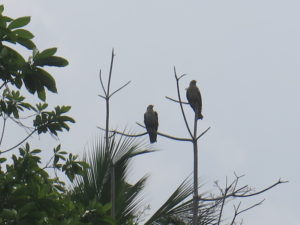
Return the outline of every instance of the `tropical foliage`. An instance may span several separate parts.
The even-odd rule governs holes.
[[[115,167],[116,197],[116,216],[117,224],[133,224],[136,219],[136,214],[141,207],[141,191],[143,188],[147,179],[147,175],[143,177],[134,184],[129,184],[127,180],[129,173],[129,165],[132,158],[136,156],[148,153],[154,151],[149,146],[141,142],[137,142],[129,138],[124,138],[116,139],[115,137],[110,139],[109,148],[106,148],[106,143],[104,138],[100,138],[96,140],[92,147],[85,157],[85,162],[91,165],[84,173],[77,178],[71,195],[73,199],[82,203],[87,206],[90,201],[95,201],[100,202],[103,204],[110,204],[111,200],[111,169],[113,165]]]
[[[131,138],[125,137],[116,138],[116,137],[111,138],[109,144],[109,149],[106,148],[105,138],[101,137],[93,143],[91,148],[87,150],[85,160],[90,166],[82,175],[77,178],[73,190],[70,194],[74,201],[83,203],[87,207],[90,201],[100,202],[103,204],[110,204],[111,200],[111,168],[115,165],[116,197],[116,220],[117,224],[132,225],[144,221],[144,225],[163,225],[167,224],[180,225],[191,223],[192,205],[192,201],[190,198],[193,192],[193,186],[190,179],[186,179],[174,192],[160,208],[146,221],[141,217],[145,216],[141,210],[145,209],[146,202],[143,201],[143,189],[147,180],[146,175],[140,179],[134,184],[129,184],[127,180],[130,173],[131,160],[137,156],[155,151],[148,145]],[[204,225],[210,224],[216,218],[215,214],[217,207],[211,204],[205,203],[201,203],[199,214],[199,224]]]
[[[0,116],[2,120],[0,132],[0,224],[7,225],[28,225],[55,224],[59,225],[74,224],[96,224],[113,225],[114,221],[107,215],[110,208],[99,203],[90,203],[89,207],[93,208],[93,212],[79,203],[72,201],[67,194],[66,185],[56,175],[59,171],[64,174],[72,181],[76,175],[80,175],[87,166],[84,162],[78,160],[77,156],[66,152],[59,145],[53,149],[53,155],[43,167],[41,156],[42,149],[32,149],[26,141],[35,134],[49,134],[53,136],[58,136],[60,132],[71,129],[68,126],[76,121],[66,114],[70,111],[70,106],[57,106],[53,109],[49,109],[46,100],[46,91],[57,93],[55,79],[45,70],[45,66],[65,67],[69,62],[65,59],[56,55],[57,48],[50,48],[40,52],[32,40],[34,36],[31,32],[23,28],[30,22],[30,17],[22,17],[15,19],[3,15],[4,6],[0,4]],[[14,137],[8,137],[7,130],[11,124],[15,124],[25,131],[24,137],[19,139],[18,135],[11,135]],[[39,96],[35,104],[30,103],[22,93],[23,92]],[[21,51],[32,55],[26,60],[17,50],[24,47]],[[53,169],[55,174],[52,178],[48,172],[49,169]],[[13,139],[16,143],[8,143]]]

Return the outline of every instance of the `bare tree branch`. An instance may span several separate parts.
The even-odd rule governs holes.
[[[98,96],[104,99],[105,101],[106,99],[106,97],[104,96],[99,94]]]
[[[178,76],[178,80],[179,80],[188,74],[182,74],[179,78]],[[175,70],[175,66],[174,65],[174,70]],[[177,71],[175,71],[175,72],[176,72]]]
[[[260,191],[250,194],[238,195],[236,190],[230,193],[225,196],[215,197],[209,198],[203,198],[200,196],[199,195],[199,200],[202,201],[212,201],[221,200],[225,197],[225,198],[236,197],[240,198],[249,197],[253,196],[258,195],[271,189],[280,184],[286,183],[289,181],[284,181],[278,180],[277,182],[270,186]],[[241,187],[244,188],[247,186],[243,186],[245,187]],[[240,189],[237,190],[241,190],[241,188]]]
[[[114,48],[112,51],[111,62],[110,66],[109,77],[107,87],[107,95],[105,96],[109,96],[110,94],[110,86],[112,74],[113,64],[114,56],[115,56],[114,52]]]
[[[125,87],[129,84],[130,84],[131,81],[128,81],[128,82],[116,90],[111,94],[108,96],[110,98],[111,97],[116,93]]]
[[[218,223],[216,224],[220,224],[222,217],[224,207],[226,199],[226,198],[223,197],[226,196],[232,185],[232,182],[229,186],[228,188],[228,182],[227,177],[226,175],[225,191],[223,191],[221,187],[220,187],[217,182],[216,184],[222,194],[223,198],[222,200],[221,207],[219,214]]]
[[[10,151],[14,149],[22,144],[29,138],[38,130],[36,129],[34,130],[30,133],[30,134],[17,144],[14,146],[6,150],[2,151],[0,151],[0,154],[2,154]]]
[[[235,194],[232,196],[237,197],[249,197],[261,194],[261,193],[266,192],[266,191],[271,189],[279,184],[286,183],[288,183],[288,181],[281,181],[280,178],[277,182],[270,186],[262,190],[261,191],[246,195],[237,195]]]
[[[4,86],[7,86],[5,85],[9,82],[7,81],[5,81],[0,87],[1,90]]]
[[[238,215],[247,211],[253,208],[262,204],[265,200],[264,198],[263,200],[262,200],[259,202],[255,204],[254,204],[251,206],[238,212]]]
[[[1,134],[0,145],[1,146],[3,139],[6,125],[7,119],[8,118],[4,116],[3,119],[3,125]]]
[[[195,138],[192,133],[187,121],[186,117],[182,104],[181,96],[180,94],[179,81],[184,75],[185,77],[185,74],[181,75],[178,79],[175,66],[174,67],[174,74],[176,81],[177,92],[179,101],[182,114],[182,116],[183,116],[186,127],[189,133],[191,138]]]
[[[164,97],[167,98],[167,99],[177,103],[181,103],[180,102],[180,101],[174,99],[167,96]],[[187,102],[181,102],[183,104],[190,104]]]
[[[196,140],[200,139],[211,127],[209,127],[197,137]]]
[[[192,142],[193,140],[189,138],[181,138],[173,136],[168,135],[160,132],[157,132],[158,135],[171,139],[181,141],[187,141]],[[143,124],[137,123],[138,125],[144,128],[146,127],[142,125]]]
[[[104,84],[102,78],[101,71],[100,69],[99,75],[100,83],[103,91],[106,97],[107,94],[104,86]]]
[[[142,133],[138,134],[130,134],[122,132],[115,130],[110,130],[108,131],[114,134],[112,135],[117,134],[129,137],[139,137],[147,134],[147,132]],[[97,128],[101,130],[105,131],[105,129],[98,126]]]
[[[265,200],[264,198],[263,200],[249,207],[239,211],[241,204],[241,203],[240,201],[237,207],[234,204],[234,215],[231,222],[231,225],[235,224],[235,221],[238,215],[243,213],[249,210],[262,204]]]

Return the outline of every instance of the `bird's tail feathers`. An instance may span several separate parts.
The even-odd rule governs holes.
[[[203,117],[203,116],[201,112],[199,113],[198,114],[198,119],[201,119],[202,121]]]
[[[149,135],[150,143],[155,143],[157,140],[157,134],[156,130],[150,130],[148,131]]]

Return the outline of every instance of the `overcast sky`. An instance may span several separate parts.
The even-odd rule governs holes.
[[[61,135],[60,141],[67,150],[81,154],[85,146],[101,133],[95,126],[104,126],[105,107],[104,102],[97,95],[101,93],[98,75],[100,67],[105,77],[108,73],[111,53],[111,48],[115,49],[116,55],[113,74],[112,87],[116,89],[130,80],[131,84],[112,98],[111,127],[122,129],[126,127],[139,132],[143,130],[134,123],[143,121],[143,115],[148,104],[153,104],[159,115],[159,131],[177,136],[187,137],[178,104],[165,100],[165,96],[176,97],[176,89],[173,71],[175,65],[179,74],[188,73],[181,81],[181,90],[183,96],[190,80],[196,79],[202,94],[204,120],[199,122],[199,130],[203,131],[210,126],[210,130],[200,141],[199,164],[200,182],[206,184],[202,190],[212,190],[214,180],[226,181],[224,177],[233,178],[233,173],[246,174],[241,184],[247,184],[259,190],[275,182],[280,178],[290,181],[273,189],[255,200],[266,199],[265,203],[243,215],[245,225],[294,225],[299,223],[299,203],[300,177],[299,172],[300,122],[299,118],[300,112],[299,98],[300,94],[300,25],[300,2],[295,0],[225,0],[191,1],[167,0],[79,1],[4,0],[5,14],[12,17],[31,16],[33,20],[27,28],[36,36],[34,40],[40,50],[51,47],[58,47],[58,55],[68,58],[70,65],[62,69],[50,69],[55,77],[59,91],[59,95],[50,95],[48,100],[55,104],[64,104],[72,106],[71,114],[77,121],[69,133]],[[147,173],[151,175],[145,195],[154,211],[192,171],[192,149],[190,143],[179,143],[158,136],[158,141],[154,146],[162,151],[136,159],[132,168],[132,182]],[[192,110],[186,106],[187,115],[192,122]],[[234,212],[229,208],[227,219]]]

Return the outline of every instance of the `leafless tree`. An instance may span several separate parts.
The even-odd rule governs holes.
[[[199,186],[198,163],[198,155],[199,149],[198,140],[211,128],[209,127],[203,131],[198,136],[198,113],[196,109],[193,126],[193,130],[187,120],[187,118],[183,106],[189,103],[183,101],[180,92],[180,80],[187,75],[185,74],[178,76],[174,66],[174,75],[176,82],[177,95],[178,99],[171,98],[166,96],[167,99],[179,104],[181,113],[187,130],[189,134],[189,137],[178,137],[161,132],[157,132],[157,134],[163,137],[177,141],[192,142],[194,168],[193,169],[193,198],[185,203],[184,202],[185,209],[176,216],[182,217],[186,224],[199,225],[197,224],[206,225],[221,225],[223,221],[222,219],[225,205],[229,199],[234,199],[250,197],[262,194],[263,193],[278,185],[287,182],[279,180],[263,190],[256,192],[252,188],[247,185],[240,187],[238,184],[242,176],[237,176],[235,173],[235,179],[229,184],[226,178],[226,182],[225,187],[221,187],[217,182],[215,183],[218,189],[220,194],[216,196],[212,195],[206,198],[198,194]],[[110,83],[113,64],[114,52],[112,52],[111,64],[107,88],[105,89],[100,72],[100,81],[104,95],[98,95],[106,101],[106,128],[98,127],[98,128],[105,131],[107,143],[110,137],[117,134],[133,138],[140,137],[147,134],[147,131],[139,134],[130,134],[115,130],[109,130],[109,101],[111,96],[129,84],[129,82],[110,94]],[[211,209],[218,211],[217,218],[206,220],[208,221],[201,221],[201,218],[198,218],[201,205],[205,202],[212,202]],[[236,224],[236,218],[241,214],[253,208],[262,204],[264,200],[263,200],[245,208],[241,208],[241,202],[234,205],[234,214],[230,224],[232,225]],[[115,203],[114,195],[114,183],[112,178],[111,188],[112,186],[112,215],[114,216]],[[113,178],[114,170],[112,165],[111,175]],[[139,123],[136,124],[144,128],[146,127]],[[209,209],[210,207],[204,209]]]

